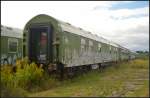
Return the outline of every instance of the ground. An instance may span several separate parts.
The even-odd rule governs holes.
[[[89,72],[78,76],[72,79],[69,79],[59,82],[59,86],[54,87],[47,90],[41,91],[39,92],[29,93],[29,96],[40,97],[56,96],[59,97],[59,96],[66,97],[76,97],[80,96],[81,97],[86,96],[84,97],[91,96],[112,97],[110,96],[119,97],[123,96],[126,97],[148,97],[149,95],[149,61],[147,60],[132,60],[134,61],[127,62],[123,62],[116,65],[113,65],[100,70],[93,70]]]

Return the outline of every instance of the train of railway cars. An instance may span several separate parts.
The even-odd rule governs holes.
[[[16,61],[16,59],[18,59],[22,58],[23,52],[22,53],[23,49],[22,47],[23,33],[22,35],[23,31],[21,29],[15,28],[10,27],[1,25],[1,39],[0,37],[1,43],[1,65],[5,65],[6,64],[10,65],[14,65]]]
[[[37,64],[41,64],[47,69],[50,71],[56,70],[57,71],[62,75],[64,72],[73,73],[81,69],[88,69],[92,68],[95,69],[107,63],[111,62],[115,62],[125,60],[134,59],[135,57],[134,53],[127,49],[115,43],[93,34],[78,27],[76,27],[68,23],[61,21],[50,16],[45,14],[41,14],[34,17],[30,20],[27,23],[24,28],[23,33],[23,56],[25,57],[27,56],[31,62],[36,62]]]

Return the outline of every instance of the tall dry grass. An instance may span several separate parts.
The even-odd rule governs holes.
[[[134,60],[129,63],[132,68],[143,69],[148,69],[149,67],[149,60],[147,59],[137,59],[135,60]]]

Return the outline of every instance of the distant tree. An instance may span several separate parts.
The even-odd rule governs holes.
[[[147,51],[145,51],[145,53],[150,53]]]
[[[143,51],[136,51],[136,53],[143,53]]]

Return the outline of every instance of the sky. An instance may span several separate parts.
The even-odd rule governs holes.
[[[83,28],[84,30],[92,32],[94,34],[96,34],[116,43],[117,43],[133,51],[137,51],[140,50],[145,51],[149,51],[149,1],[1,1],[1,24],[4,25],[18,28],[23,29],[26,23],[33,17],[39,14],[46,14],[56,18],[65,22],[68,22],[73,25],[77,27]]]

